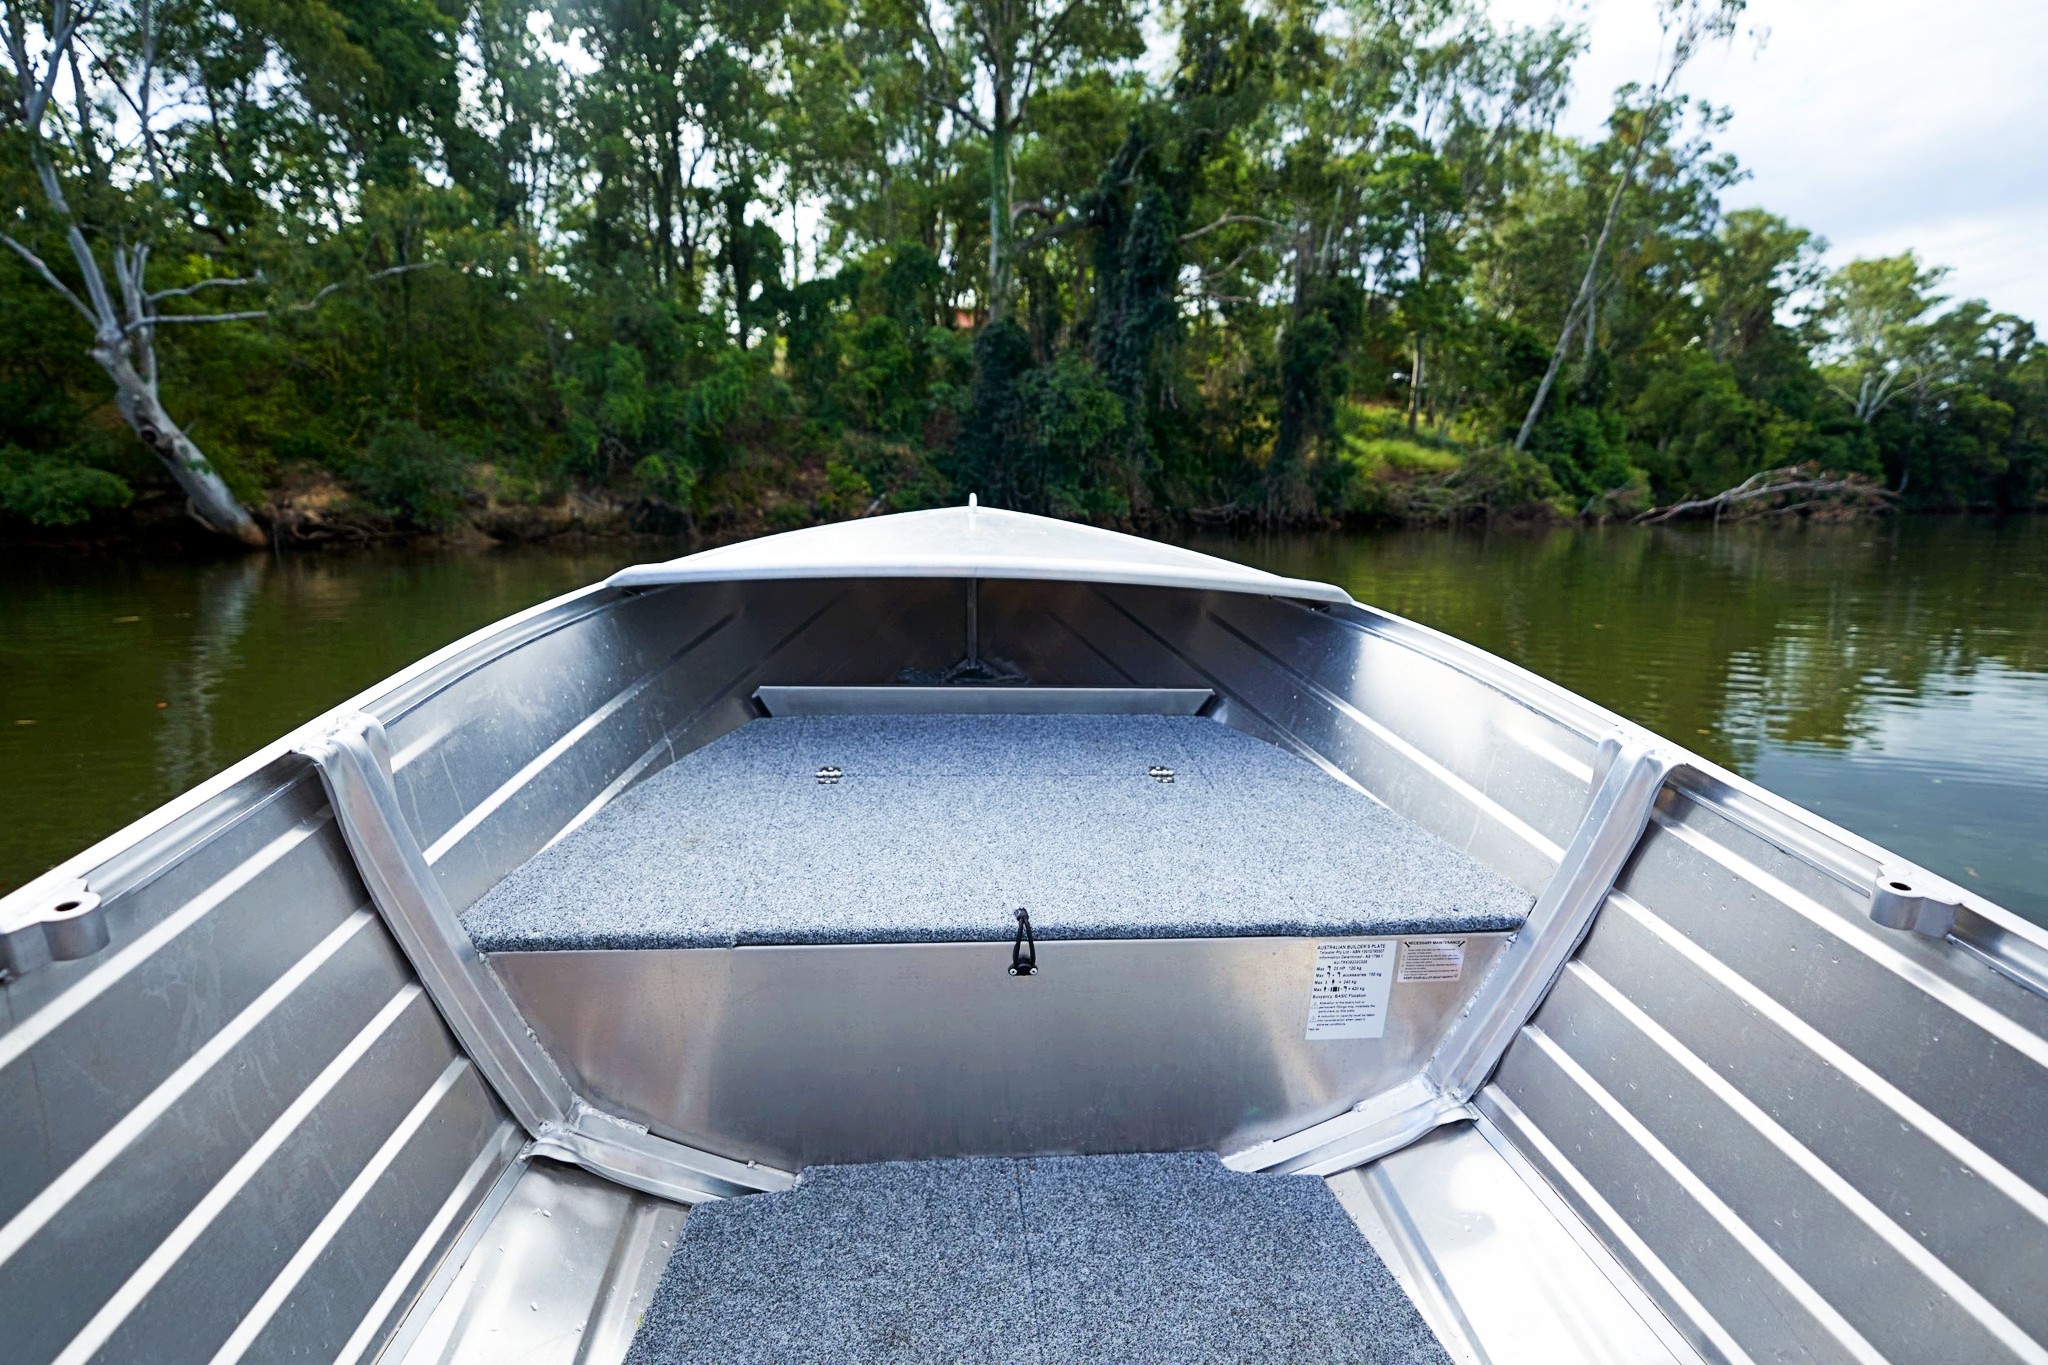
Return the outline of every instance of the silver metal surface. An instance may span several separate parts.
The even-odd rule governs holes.
[[[1463,1102],[1447,1097],[1419,1073],[1357,1104],[1350,1112],[1317,1122],[1297,1131],[1226,1155],[1223,1163],[1234,1170],[1329,1175],[1348,1170],[1406,1146],[1443,1124],[1473,1115]]]
[[[631,1191],[578,1170],[543,1160],[524,1165],[502,1206],[476,1227],[472,1250],[432,1302],[425,1303],[382,1359],[388,1365],[604,1365],[621,1362],[687,1217],[686,1208]]]
[[[317,769],[370,897],[410,960],[423,985],[477,1066],[517,1119],[550,1154],[565,1156],[642,1191],[690,1202],[791,1185],[792,1176],[649,1137],[596,1112],[576,1094],[487,966],[443,897],[423,854],[404,825],[391,777],[388,743],[376,718],[360,715],[341,718],[323,739],[302,750]]]
[[[1594,770],[1596,790],[1572,842],[1521,931],[1510,940],[1497,963],[1456,1018],[1448,1022],[1419,1077],[1359,1105],[1354,1112],[1317,1123],[1288,1137],[1229,1155],[1226,1162],[1237,1169],[1331,1175],[1403,1147],[1443,1123],[1474,1116],[1467,1102],[1491,1073],[1515,1035],[1541,1003],[1585,933],[1646,826],[1671,764],[1652,749],[1611,739],[1603,743]]]
[[[1581,1362],[1585,1365],[1688,1365],[1700,1358],[1569,1210],[1546,1199],[1540,1180],[1525,1176],[1470,1123],[1447,1126],[1392,1155],[1328,1179],[1334,1193],[1456,1361],[1505,1365]]]
[[[1959,898],[1942,894],[1938,888],[1922,881],[1914,872],[1903,867],[1889,866],[1880,869],[1873,885],[1869,912],[1872,921],[1888,928],[1910,931],[1935,939],[1945,939],[1954,931],[1960,906]]]
[[[1447,1099],[1462,1105],[1483,1085],[1522,1026],[1534,1014],[1583,938],[1648,824],[1654,805],[1674,764],[1658,747],[1617,740],[1600,765],[1600,778],[1579,830],[1496,971],[1485,981],[1468,1010],[1450,1028],[1429,1061],[1425,1075]]]
[[[2048,1241],[2048,1003],[1939,941],[1872,925],[1865,891],[1681,790],[1657,816],[1591,935],[1477,1102],[1620,1256],[1704,1353],[1803,1349],[1820,1359],[2048,1359],[2048,1309],[2037,1290]]]
[[[100,896],[81,881],[55,887],[41,904],[26,899],[0,913],[0,981],[26,974],[53,961],[69,961],[87,957],[106,947],[110,940]]]
[[[1870,920],[1872,886],[1885,869],[1924,889],[1923,871],[1674,746],[1665,794],[1583,944],[1474,1100],[1511,1163],[1524,1161],[1706,1357],[2048,1359],[2048,1300],[2037,1292],[2048,1225],[2048,933],[1960,889],[1945,938],[1884,928]],[[0,924],[23,925],[81,883],[99,896],[108,946],[82,960],[38,959],[0,985],[0,1298],[9,1305],[8,1357],[206,1358],[233,1338],[248,1356],[374,1354],[500,1162],[512,1127],[365,901],[354,861],[290,736],[0,901]],[[885,685],[908,669],[941,674],[960,660],[963,582],[856,545],[829,579],[830,547],[815,539],[787,563],[771,540],[667,586],[586,589],[478,632],[344,705],[388,726],[393,750],[385,825],[420,850],[447,908],[458,913],[514,867],[669,761],[755,715],[757,687]],[[994,670],[1053,687],[1209,690],[1218,719],[1291,748],[1536,893],[1557,878],[1588,822],[1589,793],[1615,783],[1598,741],[1656,742],[1598,707],[1469,646],[1323,590],[1212,570],[1088,534],[1074,555],[1017,550],[1000,575],[957,539],[937,573],[979,576],[975,651]],[[1127,1096],[1104,1093],[1097,1130],[1135,1131],[1150,1146],[1207,1127],[1263,1141],[1334,1123],[1288,1161],[1339,1160],[1444,1114],[1444,1095],[1415,1089],[1423,1051],[1376,1093],[1341,1092],[1295,1042],[1214,1050],[1198,1030],[1170,1048],[1108,978],[1050,1037],[1084,1076],[1113,1071],[1113,1053],[1153,1056],[1162,1117],[1126,1119]],[[640,1077],[688,1110],[819,1132],[835,1120],[826,1100],[783,1114],[755,1097],[758,1077],[800,1074],[809,1032],[784,1032],[784,1048],[711,1030],[690,1035],[688,1049],[750,1063]],[[563,1153],[637,1181],[664,1141],[574,1102],[549,1138]],[[686,1003],[720,1025],[785,1016],[862,1024],[830,1003],[864,988],[825,973],[804,998],[724,995]],[[825,1080],[854,1123],[916,1125],[924,1099],[873,1058],[867,1076]],[[905,1055],[966,1057],[945,1084],[1034,1035],[944,1028],[980,1005],[968,994]],[[1258,1024],[1261,994],[1231,973],[1184,978],[1218,1019]],[[1237,1057],[1221,1093],[1278,1106],[1199,1109],[1217,1061]],[[1028,982],[996,975],[983,992],[1029,991],[1061,978],[1052,945]],[[604,1037],[602,993],[564,1006]],[[1084,1027],[1106,1014],[1138,1040]]]
[[[1465,975],[1457,982],[1394,983],[1382,1039],[1304,1040],[1317,939],[1281,938],[1064,941],[1039,944],[1037,975],[1008,977],[1009,943],[500,953],[492,964],[548,1049],[594,1102],[685,1144],[783,1166],[978,1154],[1192,1150],[1235,1151],[1348,1111],[1361,1100],[1414,1079],[1441,1032],[1499,953],[1502,935],[1467,935]]]
[[[560,1072],[526,1035],[509,1000],[489,973],[438,888],[421,851],[405,828],[390,775],[391,756],[382,725],[372,716],[342,716],[321,740],[306,744],[300,751],[313,763],[333,805],[336,820],[373,902],[445,1019],[515,1118],[533,1134],[563,1124],[574,1097]]]
[[[4,1355],[11,1361],[232,1359],[285,1333],[302,1354],[331,1355],[345,1343],[480,1158],[501,1146],[507,1117],[464,1059],[373,914],[361,907],[362,892],[316,787],[301,781],[250,802],[180,859],[106,897],[107,949],[84,961],[55,961],[5,988],[0,1063],[0,1301],[8,1305]]]
[[[633,566],[611,576],[609,587],[631,588],[696,582],[915,578],[932,579],[1075,581],[1293,597],[1347,604],[1350,596],[1332,585],[1282,577],[1188,550],[1084,525],[995,509],[955,507],[844,521],[736,543],[662,563]]]
[[[1023,686],[925,686],[903,685],[826,687],[770,685],[758,688],[754,695],[770,716],[946,714],[981,715],[1008,714],[1081,714],[1194,715],[1216,700],[1214,691],[1204,688],[1139,688]]]

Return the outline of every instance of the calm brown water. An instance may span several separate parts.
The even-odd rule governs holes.
[[[1199,542],[1197,547],[1297,576],[1338,581],[1357,597],[1456,634],[1537,671],[2031,917],[2048,923],[2048,518],[2005,523],[1918,519],[1879,526],[1298,536]],[[470,629],[609,572],[632,550],[339,554],[194,566],[77,560],[0,566],[0,890],[25,880],[332,705]]]

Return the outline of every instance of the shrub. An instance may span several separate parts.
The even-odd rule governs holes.
[[[133,494],[125,479],[62,454],[34,455],[15,446],[0,447],[0,510],[45,527],[77,525],[86,521],[97,511],[125,507]]]
[[[460,520],[471,490],[469,463],[462,451],[446,439],[406,419],[388,419],[377,426],[363,452],[347,461],[343,470],[345,481],[375,509],[425,530],[445,529]]]

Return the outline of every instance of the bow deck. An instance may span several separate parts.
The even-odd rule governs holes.
[[[1479,933],[1519,927],[1530,897],[1481,864],[1295,755],[1202,717],[1126,715],[865,715],[759,719],[670,765],[505,879],[464,917],[472,938],[485,952],[1008,940],[1014,907],[1027,906],[1041,940]]]

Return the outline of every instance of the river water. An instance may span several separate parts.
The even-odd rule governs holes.
[[[2048,920],[2048,517],[2005,522],[1908,518],[1878,525],[1400,533],[1202,540],[1196,547],[1295,576],[1337,581],[1358,598],[1458,635],[1569,687],[2035,920]],[[613,547],[320,555],[197,565],[72,559],[0,564],[0,891],[22,882],[316,714],[459,635],[651,553]]]

